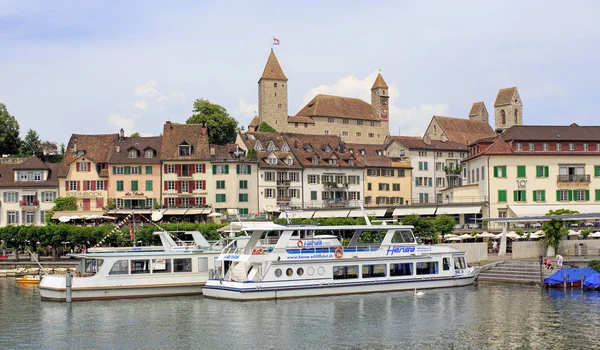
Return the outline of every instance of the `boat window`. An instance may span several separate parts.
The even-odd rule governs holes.
[[[358,265],[350,265],[346,266],[333,266],[333,279],[353,279],[358,278],[358,273],[359,269]]]
[[[445,257],[444,259],[443,257],[443,270],[450,270],[450,258]]]
[[[141,274],[150,273],[149,262],[149,260],[131,260],[131,274]]]
[[[303,267],[302,269],[301,267],[297,269],[297,272],[298,276],[302,276],[304,273]]]
[[[278,268],[275,271],[275,276],[277,277],[281,277],[282,274],[282,270]]]
[[[412,275],[413,265],[412,263],[399,263],[397,264],[390,264],[390,276],[407,276]]]
[[[103,264],[103,259],[84,259],[83,262],[83,270],[85,274],[95,274]]]
[[[173,265],[174,269],[174,272],[190,272],[192,271],[191,264],[191,259],[189,258],[185,258],[183,259],[173,259],[174,261]]]
[[[152,259],[152,269],[153,273],[170,273],[171,271],[171,259]]]
[[[129,264],[128,260],[117,260],[113,265],[109,273],[109,275],[118,275],[127,274],[129,273],[128,268]]]
[[[437,274],[438,272],[438,262],[417,262],[416,273],[418,275]]]
[[[309,267],[307,270],[308,275],[311,276],[314,274],[314,269],[313,267]]]
[[[200,257],[199,259],[198,257],[198,272],[204,272],[208,271],[208,258],[204,257]]]
[[[410,230],[396,230],[392,238],[392,243],[414,243],[415,241],[413,234]]]
[[[465,258],[463,257],[455,257],[454,259],[455,269],[465,269],[467,266],[465,262]]]
[[[363,265],[362,268],[362,276],[363,278],[384,277],[386,276],[386,265],[384,264],[374,264],[372,265]]]
[[[381,243],[382,239],[386,235],[387,231],[362,231],[360,235],[357,243],[361,244],[362,243]]]
[[[289,268],[286,270],[286,274],[289,278],[290,277],[293,275],[293,269]]]

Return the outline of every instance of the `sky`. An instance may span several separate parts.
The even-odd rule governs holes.
[[[247,126],[257,110],[258,91],[257,86],[275,36],[281,43],[273,48],[288,80],[289,115],[295,115],[315,94],[322,93],[360,98],[370,102],[370,88],[380,71],[390,88],[390,134],[422,136],[433,114],[467,118],[472,102],[483,101],[492,116],[494,99],[500,88],[517,86],[523,102],[523,120],[526,125],[599,125],[597,93],[600,89],[600,23],[596,17],[600,9],[600,2],[594,1],[378,1],[180,1],[42,1],[0,0],[0,100],[19,121],[22,138],[29,129],[36,130],[42,139],[66,144],[71,134],[117,133],[123,127],[125,134],[160,135],[165,121],[184,123],[191,114],[194,99],[204,98],[225,107],[241,126]]]

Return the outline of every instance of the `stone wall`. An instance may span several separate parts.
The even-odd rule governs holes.
[[[0,157],[0,164],[20,164],[24,162],[24,161],[28,159],[27,157]]]
[[[477,242],[475,243],[460,243],[442,244],[444,245],[451,246],[457,249],[466,253],[466,259],[467,263],[483,261],[488,259],[487,242]]]
[[[258,111],[261,121],[265,122],[279,132],[286,132],[288,127],[287,123],[288,111],[287,81],[268,79],[261,79],[259,82],[259,111]]]
[[[345,119],[348,123],[344,125],[344,118],[334,118],[334,122],[330,123],[328,117],[314,117],[315,124],[307,124],[305,128],[304,123],[288,123],[285,128],[281,127],[281,123],[276,125],[268,123],[279,132],[287,132],[305,134],[317,134],[324,135],[326,130],[329,135],[333,135],[340,136],[343,141],[347,143],[383,144],[386,138],[389,134],[389,122],[374,121],[374,126],[370,126],[371,121],[363,121],[363,125],[358,125],[357,120],[353,119]],[[371,132],[373,137],[368,137]]]

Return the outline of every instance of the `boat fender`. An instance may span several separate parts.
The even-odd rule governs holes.
[[[339,259],[342,258],[343,254],[343,252],[341,248],[339,247],[335,249],[334,254],[335,258]]]
[[[304,244],[302,240],[298,240],[297,245],[298,248],[303,248]]]
[[[265,254],[264,249],[260,247],[260,248],[257,249],[257,253],[258,255],[262,255]]]
[[[258,253],[258,252],[257,248],[253,248],[252,253],[252,255],[257,255]]]

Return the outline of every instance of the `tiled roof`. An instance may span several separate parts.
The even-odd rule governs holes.
[[[69,165],[78,158],[77,152],[84,151],[83,157],[97,163],[107,163],[111,156],[119,136],[116,132],[115,134],[103,134],[91,135],[73,134],[70,139],[66,149],[61,168],[59,173],[59,177],[66,177],[68,174]]]
[[[245,151],[238,146],[239,145],[235,144],[220,145],[212,144],[210,145],[211,151],[211,161],[216,162],[223,161],[221,162],[232,161],[246,161],[245,155]],[[238,153],[236,156],[236,152]]]
[[[291,123],[291,122],[304,123],[314,124],[314,120],[310,117],[302,116],[289,116],[288,118],[288,122]]]
[[[471,109],[469,113],[469,116],[476,116],[480,114],[485,107],[484,106],[484,102],[474,102]]]
[[[35,155],[30,157],[22,163],[18,165],[13,169],[17,170],[44,170],[48,169],[47,165],[43,162],[36,156]]]
[[[319,94],[313,98],[310,102],[297,113],[297,116],[307,116],[312,117],[316,116],[327,117],[333,117],[377,121],[378,119],[371,105],[361,99],[327,95]]]
[[[484,121],[438,116],[434,116],[438,123],[450,141],[454,141],[466,145],[474,141],[482,138],[491,137],[495,135],[494,131],[488,123]]]
[[[261,79],[265,79],[282,80],[287,81],[288,79],[284,74],[280,65],[274,53],[272,48],[266,64],[265,68],[261,77]]]
[[[600,142],[600,126],[580,126],[575,124],[568,126],[557,126],[523,125],[516,125],[509,128],[504,131],[501,136],[504,140],[551,141],[587,141]]]
[[[301,166],[298,160],[293,153],[280,151],[284,144],[287,144],[286,140],[282,134],[278,133],[254,132],[249,132],[245,134],[239,133],[240,138],[248,150],[254,148],[259,141],[262,149],[256,151],[257,158],[259,163],[259,167],[263,168],[286,169],[299,169]],[[274,154],[278,159],[277,164],[268,164],[268,156]],[[289,165],[285,162],[288,156],[292,156],[293,164]],[[271,143],[272,141],[275,148],[273,151],[267,149]],[[293,146],[288,144],[288,148]]]
[[[28,188],[36,188],[58,187],[58,175],[61,167],[61,163],[43,163],[47,168],[43,169],[49,171],[48,180],[44,181],[22,181],[14,182],[14,172],[18,165],[12,164],[0,164],[0,188],[4,187],[13,188],[27,187]],[[41,169],[30,169],[33,170],[43,170]]]
[[[495,107],[510,104],[516,90],[516,87],[511,87],[509,88],[504,88],[499,90],[496,100],[494,104]]]
[[[385,145],[367,144],[362,144],[348,143],[344,145],[356,158],[359,162],[368,167],[392,167],[392,160],[385,156]],[[365,152],[362,154],[361,150]]]
[[[374,83],[371,89],[382,88],[388,88],[388,87],[386,83],[381,74],[379,72]]]
[[[251,127],[258,127],[260,123],[260,118],[257,116],[255,116],[252,120],[248,126]]]
[[[331,135],[318,135],[296,134],[285,134],[285,138],[290,146],[292,151],[304,167],[356,167],[364,167],[357,159],[355,155],[351,154],[346,146],[340,147],[341,139],[339,136]],[[338,164],[329,164],[328,159],[338,159]],[[313,164],[313,159],[316,155],[318,159],[318,164]],[[313,152],[307,151],[309,144]],[[355,164],[351,166],[349,162],[351,159]]]
[[[210,160],[210,153],[207,133],[203,135],[203,126],[199,124],[180,124],[165,122],[161,145],[161,160]],[[179,156],[179,146],[184,144],[191,145],[191,155]]]
[[[123,142],[117,143],[120,148],[118,153],[115,146],[113,149],[113,153],[109,161],[112,164],[156,164],[160,163],[161,141],[161,136],[155,136],[153,137],[137,137],[133,138],[129,137],[125,137]],[[136,149],[138,154],[137,158],[129,158],[129,150]],[[145,153],[146,149],[152,149],[155,155],[151,158],[146,158]]]
[[[455,150],[462,151],[467,150],[467,146],[468,145],[452,141],[446,141],[432,140],[428,145],[421,137],[407,136],[388,136],[387,141],[388,145],[391,141],[395,140],[399,142],[403,145],[410,149],[417,149],[440,150]]]

